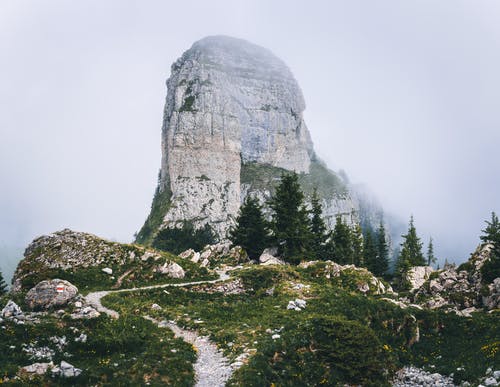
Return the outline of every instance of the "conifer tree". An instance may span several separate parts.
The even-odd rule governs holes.
[[[432,237],[431,237],[428,244],[427,253],[427,265],[430,266],[436,263],[437,260],[434,254],[434,250],[433,241]]]
[[[385,226],[381,220],[378,228],[376,237],[377,253],[377,262],[375,270],[373,273],[378,276],[383,276],[387,274],[389,269],[389,249],[387,244]]]
[[[311,199],[311,215],[312,215],[310,224],[311,238],[311,244],[310,249],[313,259],[320,259],[324,260],[327,259],[327,252],[326,245],[328,238],[327,228],[323,219],[322,214],[322,206],[316,188],[314,188],[313,193]]]
[[[364,266],[364,258],[363,253],[364,249],[363,244],[364,244],[364,240],[361,227],[358,223],[351,230],[351,246],[352,248],[351,263],[359,267]]]
[[[401,250],[400,259],[407,263],[410,266],[423,266],[426,262],[422,252],[422,243],[417,235],[416,229],[414,225],[414,219],[411,215],[407,234],[402,236],[404,240],[401,245]]]
[[[377,249],[376,245],[371,229],[367,228],[364,235],[364,259],[366,268],[376,275],[375,272],[377,268]]]
[[[2,273],[0,269],[0,296],[5,294],[6,292],[7,294],[7,284],[6,284]]]
[[[351,235],[351,231],[349,227],[343,221],[339,214],[336,218],[336,223],[333,232],[331,233],[330,242],[329,241],[331,253],[334,261],[340,264],[346,264],[352,262],[352,252]]]
[[[284,258],[291,263],[299,263],[301,258],[306,257],[309,253],[308,249],[311,242],[310,222],[307,210],[304,201],[304,195],[300,188],[298,181],[298,175],[295,172],[282,175],[280,184],[277,186],[275,194],[270,202],[270,206],[273,211],[272,222],[272,230],[275,241],[278,245],[279,251]]]
[[[247,253],[252,260],[258,258],[264,249],[268,246],[269,240],[269,229],[268,224],[263,215],[261,207],[257,198],[247,196],[244,202],[240,208],[238,216],[236,220],[236,226],[230,230],[229,238],[233,245],[240,245]]]
[[[487,243],[491,243],[493,247],[490,254],[490,259],[486,261],[481,269],[482,276],[484,281],[488,282],[492,282],[495,278],[500,277],[500,223],[498,218],[495,212],[492,212],[490,221],[486,221],[487,226],[483,231],[482,229],[483,234],[480,238],[483,242]]]

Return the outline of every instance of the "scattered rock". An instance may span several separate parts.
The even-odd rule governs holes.
[[[193,249],[189,249],[179,254],[178,256],[183,259],[189,259],[193,257],[196,252]]]
[[[57,279],[46,280],[39,283],[33,288],[28,291],[25,299],[29,308],[34,309],[48,309],[56,307],[64,306],[76,296],[78,292],[78,289],[68,281]]]
[[[14,301],[10,300],[9,300],[6,305],[2,310],[0,316],[6,319],[14,320],[21,321],[19,320],[24,320],[25,317],[21,309]]]
[[[75,367],[69,363],[63,360],[64,361],[61,361],[60,365],[53,368],[52,371],[53,374],[65,378],[76,377],[80,375],[82,371],[82,370]]]
[[[455,387],[452,378],[436,373],[430,373],[418,368],[412,367],[405,367],[397,372],[392,382],[392,387]]]
[[[51,361],[47,363],[34,363],[30,365],[22,367],[19,371],[18,374],[23,374],[23,373],[27,374],[36,375],[44,375],[46,372],[54,367],[54,365]]]
[[[261,265],[284,265],[285,263],[274,255],[277,255],[277,248],[268,248],[263,251],[259,258],[259,261]]]
[[[171,278],[184,278],[185,276],[185,272],[183,268],[178,264],[172,261],[168,261],[163,265],[158,267],[157,271],[162,274],[166,275]]]
[[[410,268],[406,274],[405,280],[410,284],[410,290],[414,290],[420,288],[424,284],[427,279],[428,281],[430,274],[435,270],[430,266],[417,266]]]
[[[299,311],[305,308],[306,306],[306,301],[301,299],[296,299],[288,302],[287,308],[288,310],[292,310]]]
[[[74,339],[75,342],[79,342],[86,343],[87,341],[88,336],[86,334],[82,333],[79,336]]]
[[[111,275],[113,274],[113,270],[111,268],[107,267],[103,268],[102,267],[102,272],[107,273],[105,274]]]
[[[226,295],[233,294],[242,294],[246,292],[246,290],[240,278],[231,281],[218,284],[207,284],[191,288],[194,291],[203,292],[212,294],[213,293],[222,293]]]
[[[100,316],[100,313],[93,307],[89,305],[77,310],[69,316],[73,319],[91,319],[96,318]]]

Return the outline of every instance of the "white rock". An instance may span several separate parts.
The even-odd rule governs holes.
[[[200,254],[199,252],[195,252],[192,257],[191,260],[191,262],[196,263],[198,263],[200,259]]]
[[[278,334],[274,334],[270,337],[274,340],[279,339],[281,336]]]
[[[178,264],[172,261],[166,261],[165,264],[159,267],[158,270],[161,274],[164,274],[171,278],[184,278],[185,276],[185,272],[183,268]]]
[[[179,254],[178,256],[183,259],[188,259],[192,257],[196,252],[192,249],[189,249]]]
[[[152,310],[162,310],[162,307],[159,305],[155,303],[153,303],[151,307]]]
[[[23,372],[36,375],[44,375],[48,370],[53,368],[54,364],[51,362],[48,362],[44,363],[34,363],[30,365],[21,368],[20,371]]]
[[[434,270],[431,266],[417,266],[410,268],[406,274],[406,279],[409,283],[412,291],[413,290],[420,288],[429,277]]]
[[[487,377],[483,382],[485,386],[498,386],[498,384],[497,380],[493,377]]]
[[[103,272],[109,275],[112,275],[113,274],[113,270],[111,268],[107,267],[105,268],[103,268],[102,271]]]
[[[69,363],[63,360],[60,364],[59,369],[59,375],[64,378],[75,377],[79,376],[81,374],[82,370],[75,367]]]

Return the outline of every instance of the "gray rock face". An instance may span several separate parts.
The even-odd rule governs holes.
[[[308,130],[303,118],[305,103],[301,90],[288,67],[268,50],[242,40],[223,36],[212,36],[198,41],[172,65],[171,75],[167,82],[167,94],[162,131],[162,161],[157,195],[168,194],[168,208],[161,214],[162,224],[154,227],[178,226],[183,220],[191,220],[197,228],[209,223],[223,240],[237,214],[240,204],[249,192],[263,197],[270,196],[269,188],[253,190],[250,183],[242,181],[245,165],[264,165],[274,168],[309,174],[313,163],[317,162]],[[329,223],[333,223],[336,215],[341,214],[351,223],[357,220],[357,205],[347,191],[340,195],[329,196],[324,199],[325,213]],[[157,230],[145,229],[139,233],[138,241],[144,241]],[[153,203],[153,212],[157,206]]]
[[[26,302],[29,308],[34,309],[51,309],[49,308],[64,306],[78,294],[78,289],[68,281],[57,279],[46,280],[39,283],[33,288],[29,290],[26,296]]]

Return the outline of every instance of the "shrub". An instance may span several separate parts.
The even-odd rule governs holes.
[[[177,254],[190,248],[199,251],[206,245],[216,243],[216,237],[211,227],[207,223],[202,229],[195,229],[192,223],[185,221],[180,228],[171,227],[160,230],[154,239],[152,245],[155,248]]]

